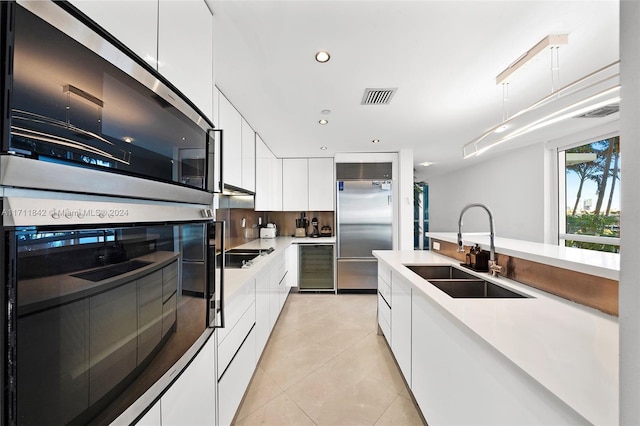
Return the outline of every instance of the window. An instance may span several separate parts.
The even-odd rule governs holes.
[[[620,235],[620,143],[619,136],[609,138],[604,139],[558,151],[559,176],[559,243],[564,246],[619,253]]]

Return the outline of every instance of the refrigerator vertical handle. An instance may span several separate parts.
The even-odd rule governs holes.
[[[388,195],[388,205],[392,205],[392,196],[390,195]]]

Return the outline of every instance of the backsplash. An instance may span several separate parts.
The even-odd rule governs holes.
[[[586,306],[594,308],[611,315],[618,316],[618,281],[574,271],[511,256],[496,252],[496,262],[504,268],[501,275],[519,282]],[[434,252],[465,262],[465,253],[457,253],[457,244],[431,238],[432,243],[437,240],[440,244],[440,249]],[[469,251],[470,246],[465,246],[465,252]]]
[[[263,227],[268,223],[275,223],[278,236],[294,236],[296,225],[296,219],[300,218],[300,212],[257,212],[251,209],[235,208],[221,208],[216,211],[216,216],[217,220],[224,220],[226,233],[225,244],[226,249],[232,248],[251,241],[259,237],[259,229],[258,224],[261,218]],[[309,225],[306,233],[310,236],[312,229],[310,223],[312,218],[317,218],[319,229],[323,226],[330,226],[332,231],[332,236],[335,235],[335,217],[333,211],[323,211],[321,212],[305,212]],[[243,227],[243,218],[245,226]]]

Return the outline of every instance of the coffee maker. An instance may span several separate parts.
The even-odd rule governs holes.
[[[296,222],[295,237],[306,237],[306,232],[308,224],[308,222],[306,218],[306,213],[301,211],[300,218],[295,220],[297,221]]]
[[[310,236],[314,238],[316,238],[320,236],[320,234],[318,226],[318,219],[314,217],[311,221],[312,229],[313,227],[312,233]]]

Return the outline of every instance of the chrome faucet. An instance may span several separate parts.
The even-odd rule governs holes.
[[[492,276],[496,276],[502,272],[502,267],[497,264],[495,259],[494,228],[495,228],[494,223],[493,215],[490,209],[483,204],[477,203],[473,203],[465,206],[461,211],[458,222],[458,232],[457,239],[458,245],[457,252],[462,253],[464,252],[464,247],[462,237],[463,214],[470,208],[475,207],[481,207],[488,213],[490,224],[490,258],[488,263],[489,267],[489,272]]]

